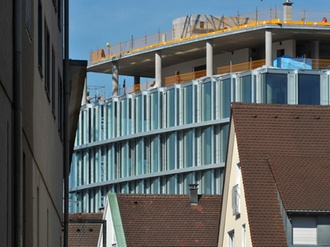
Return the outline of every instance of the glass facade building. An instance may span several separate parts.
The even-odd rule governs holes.
[[[184,83],[142,91],[84,105],[81,109],[72,160],[70,180],[70,211],[75,212],[95,212],[104,204],[103,198],[109,192],[123,193],[186,194],[189,190],[189,183],[199,183],[199,194],[221,194],[224,174],[231,102],[243,102],[277,104],[329,104],[330,70],[289,70],[269,68],[260,68],[239,73],[224,74]]]

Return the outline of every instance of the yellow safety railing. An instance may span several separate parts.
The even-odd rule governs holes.
[[[194,80],[202,77],[206,75],[206,70],[201,70],[199,71],[192,72],[188,73],[180,74],[174,76],[170,76],[165,78],[165,83],[164,81],[165,86],[168,86],[174,84],[178,84]]]
[[[264,65],[265,65],[265,59],[261,59],[263,60],[259,60],[247,62],[225,66],[222,66],[217,68],[217,72],[218,74],[222,74],[229,73],[238,72],[255,69]]]
[[[276,9],[265,10],[252,12],[245,14],[241,14],[236,17],[228,17],[228,18],[237,20],[231,25],[227,25],[223,24],[219,29],[210,28],[212,25],[206,21],[204,32],[196,34],[194,33],[190,33],[184,37],[178,37],[174,35],[177,31],[176,26],[171,30],[137,38],[132,39],[128,41],[113,45],[108,42],[106,47],[90,52],[90,58],[89,65],[100,63],[107,60],[114,59],[127,54],[135,53],[161,46],[198,38],[216,34],[234,31],[241,29],[246,29],[264,25],[287,25],[310,26],[330,26],[330,22],[323,22],[321,17],[329,17],[328,11],[296,10],[293,11],[292,16],[295,20],[289,21],[285,21],[277,18],[283,14],[281,9],[275,8]],[[247,20],[245,24],[240,23],[240,20]],[[190,27],[188,28],[192,29],[194,28]]]
[[[230,73],[241,72],[255,69],[261,67],[265,64],[265,59],[258,60],[225,66],[217,67],[217,74],[225,74]],[[202,77],[206,76],[206,70],[202,70],[194,72],[186,73],[173,76],[166,77],[164,82],[164,86],[170,86],[174,84],[179,84],[187,82],[198,79]],[[154,85],[154,81],[150,82],[147,82],[131,86],[125,87],[125,94],[134,93],[148,89]],[[307,59],[311,61],[312,69],[330,69],[330,59]],[[303,57],[301,60],[304,61]]]

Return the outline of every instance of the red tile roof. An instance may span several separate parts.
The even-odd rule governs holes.
[[[233,103],[232,110],[240,160],[250,228],[253,246],[287,246],[278,197],[278,191],[286,210],[330,210],[329,194],[330,190],[329,158],[330,148],[329,142],[330,138],[330,106],[269,105]]]
[[[70,247],[96,247],[97,245],[101,227],[101,223],[88,223],[84,222],[80,223],[73,223],[73,221],[96,220],[101,220],[103,216],[103,213],[75,213],[69,215],[69,237],[68,241]]]
[[[117,194],[117,198],[126,240],[127,246],[217,246],[219,230],[221,203],[221,196],[217,195],[201,195],[198,205],[191,205],[189,199],[189,195],[125,195]]]

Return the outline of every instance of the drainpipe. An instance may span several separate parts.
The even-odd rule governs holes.
[[[14,157],[13,180],[13,218],[14,231],[12,236],[14,236],[14,247],[22,247],[24,244],[24,230],[23,217],[24,213],[23,198],[23,155],[22,132],[22,52],[22,27],[21,23],[22,9],[22,0],[13,0],[13,39],[14,44],[13,73],[13,95],[14,117]],[[11,231],[11,228],[6,230]]]
[[[70,165],[69,148],[69,102],[70,98],[69,71],[69,0],[64,0],[64,96],[65,94],[64,101],[64,141],[64,160],[63,158],[64,164],[64,247],[68,247],[68,235],[69,231],[68,230],[69,210],[68,206],[69,200],[69,174],[70,170],[69,169]]]

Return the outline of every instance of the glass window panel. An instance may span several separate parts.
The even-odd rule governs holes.
[[[189,172],[191,173],[185,173],[183,176],[184,184],[184,188],[183,193],[188,194],[190,193],[190,186],[188,185],[193,184],[195,183],[195,179],[194,172]]]
[[[167,127],[171,127],[175,125],[175,93],[174,89],[172,89],[166,92],[167,100]]]
[[[167,179],[167,193],[170,194],[174,194],[176,193],[175,189],[176,185],[176,175],[172,175],[174,176],[168,176]]]
[[[158,128],[158,117],[159,105],[159,101],[158,92],[154,92],[156,93],[152,93],[150,97],[151,101],[150,103],[151,107],[151,130],[159,129]]]
[[[129,143],[128,157],[127,166],[128,172],[128,176],[131,176],[135,174],[133,167],[133,163],[134,159],[133,157],[135,144],[134,140],[130,140]]]
[[[135,161],[136,167],[136,175],[141,175],[143,172],[143,154],[143,140],[141,139],[139,139],[136,144],[136,150],[135,148],[136,154],[136,163]]]
[[[212,127],[207,127],[209,128],[204,128],[202,131],[202,165],[211,164],[212,162],[212,139],[213,141],[212,132]]]
[[[113,117],[113,105],[111,101],[107,106],[108,120],[110,121],[106,121],[107,123],[107,130],[108,134],[107,136],[108,138],[112,138],[113,136],[112,126],[114,125],[114,121],[112,115]]]
[[[193,166],[193,148],[194,138],[193,134],[194,130],[189,130],[184,133],[183,142],[183,167],[189,167]]]
[[[211,194],[212,192],[213,176],[213,170],[208,170],[202,173],[202,180],[203,184],[202,191],[203,194]]]
[[[121,176],[123,177],[127,177],[128,173],[127,165],[128,151],[128,144],[126,143],[122,143],[121,158],[121,162],[122,172]]]
[[[211,105],[211,98],[212,100],[211,93],[211,82],[207,82],[207,83],[202,84],[202,120],[205,121],[211,120],[211,114],[212,110]]]
[[[159,172],[160,170],[159,166],[160,164],[159,160],[160,142],[159,138],[158,136],[151,139],[151,148],[150,152],[151,160],[151,172]]]
[[[146,131],[147,129],[147,114],[149,111],[149,109],[147,109],[147,95],[143,95],[143,130]]]
[[[188,124],[192,123],[193,119],[193,97],[192,92],[193,94],[192,85],[188,86],[183,89],[183,96],[184,100],[183,101],[184,107],[183,111],[184,115],[184,124]]]
[[[115,178],[114,167],[114,146],[112,145],[109,146],[108,155],[108,164],[107,162],[108,168],[107,166],[108,174],[108,179],[111,180],[109,179],[113,179]]]
[[[319,75],[315,75],[299,74],[298,79],[298,104],[317,105],[321,104],[320,103],[320,77]]]
[[[167,165],[167,169],[170,170],[175,169],[175,162],[176,142],[176,137],[175,133],[172,133],[167,135],[166,145]]]
[[[117,106],[117,102],[113,102],[113,117],[112,115],[113,119],[113,134],[116,138],[118,134],[117,127],[118,123],[117,122],[118,120],[118,116],[117,112],[118,114],[117,110],[118,112]]]
[[[265,75],[266,81],[266,103],[273,104],[286,104],[287,102],[287,74],[276,74],[268,73]]]
[[[231,89],[230,85],[231,79],[229,78],[220,82],[220,104],[221,118],[226,118],[230,117],[231,101]]]
[[[251,82],[251,75],[247,76],[245,76],[241,78],[241,102],[252,102],[252,98],[251,96],[252,92],[251,87],[252,83]]]
[[[142,99],[141,95],[140,95],[135,98],[135,123],[136,133],[138,133],[142,131]]]
[[[221,130],[220,139],[220,160],[221,162],[225,162],[226,159],[227,143],[229,131],[229,124],[225,124],[227,125],[222,126]]]
[[[160,192],[160,178],[155,178],[151,180],[151,193],[154,194],[159,194]]]
[[[127,133],[128,135],[132,134],[132,100],[130,97],[128,100],[128,110],[127,125]]]
[[[134,191],[138,194],[143,194],[144,192],[143,180],[140,180],[136,182],[136,191]]]
[[[121,119],[120,117],[121,125],[121,135],[123,136],[127,134],[127,100],[126,98],[122,100],[120,106],[121,104]]]

